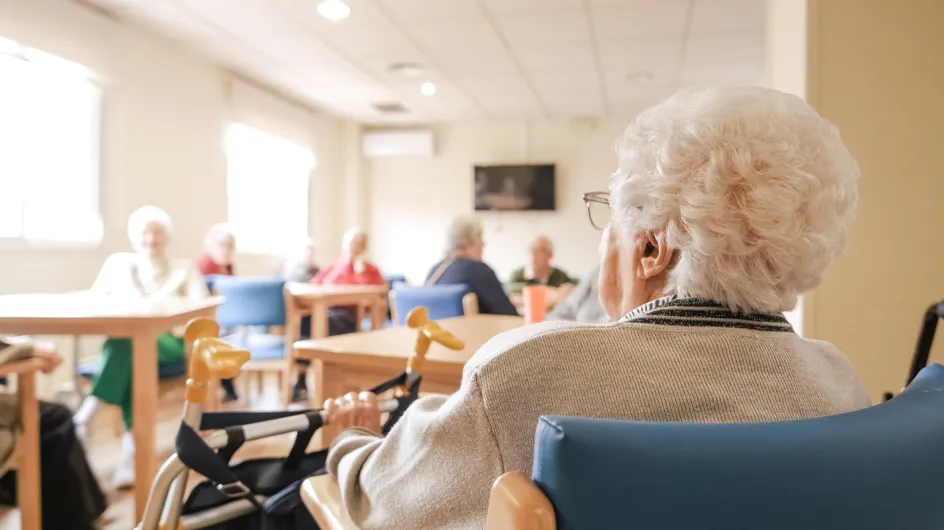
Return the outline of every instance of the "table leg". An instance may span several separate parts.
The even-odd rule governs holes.
[[[135,520],[140,522],[155,474],[155,452],[156,404],[158,400],[158,384],[156,344],[157,336],[151,329],[134,332],[132,346],[134,354],[133,365],[133,403],[136,481],[135,486]]]
[[[293,344],[299,338],[301,325],[301,316],[296,303],[294,300],[286,300],[286,307],[285,348],[285,360],[287,364],[280,375],[279,382],[283,401],[283,405],[287,407],[292,401],[292,375],[295,363]]]
[[[385,298],[381,297],[370,305],[371,317],[371,324],[372,330],[383,329],[387,319],[387,306]]]
[[[311,327],[311,334],[313,339],[323,338],[327,337],[329,332],[328,323],[328,306],[320,301],[316,301],[312,304]]]
[[[344,387],[342,383],[342,369],[337,365],[325,362],[321,360],[318,360],[313,363],[315,384],[315,401],[312,405],[317,408],[321,408],[325,401],[330,398],[338,397],[342,394]],[[328,424],[320,429],[321,440],[323,448],[328,446],[339,431]]]
[[[21,449],[19,467],[17,474],[17,483],[18,503],[21,514],[21,521],[23,530],[41,530],[41,478],[39,407],[35,392],[35,373],[19,374],[17,383],[21,413],[21,418],[23,433],[18,443]]]

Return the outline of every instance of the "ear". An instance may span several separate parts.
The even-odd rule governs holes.
[[[674,256],[674,250],[668,247],[662,234],[656,234],[652,232],[646,232],[640,235],[636,242],[639,247],[637,251],[640,258],[640,266],[638,270],[639,279],[647,280],[655,277],[663,273],[671,266]]]

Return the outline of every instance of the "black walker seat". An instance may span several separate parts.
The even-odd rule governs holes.
[[[205,528],[215,530],[317,530],[318,526],[302,503],[299,492],[302,482],[307,478],[324,474],[328,449],[305,453],[311,438],[324,423],[319,409],[304,411],[203,413],[200,430],[226,430],[230,444],[217,451],[210,449],[194,429],[182,422],[176,440],[176,451],[181,461],[190,469],[208,478],[193,489],[182,508],[182,515],[190,515],[219,507],[246,498],[256,503],[256,495],[269,499],[258,504],[258,511]],[[244,426],[264,421],[303,415],[308,419],[308,429],[298,432],[288,457],[252,459],[230,466],[229,461],[245,441]],[[388,433],[410,405],[418,398],[421,376],[414,374],[407,394],[397,398],[397,408],[390,413],[382,429],[384,436]],[[380,394],[406,385],[409,373],[404,373],[371,389],[373,393]]]

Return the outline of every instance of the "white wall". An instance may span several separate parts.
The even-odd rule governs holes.
[[[233,81],[226,73],[206,60],[136,26],[113,19],[67,0],[3,0],[0,4],[0,35],[79,63],[91,69],[104,89],[103,129],[102,200],[104,223],[104,244],[98,249],[0,251],[0,293],[35,291],[52,292],[85,288],[91,283],[103,259],[110,253],[128,248],[124,220],[136,207],[151,203],[167,209],[177,226],[170,248],[175,255],[196,257],[201,253],[204,230],[226,217],[225,164],[222,133],[227,122],[239,120],[312,147],[320,161],[311,185],[311,232],[325,257],[336,254],[344,227],[334,222],[344,214],[341,180],[344,165],[341,130],[345,122]],[[243,256],[239,265],[243,273],[269,274],[278,269],[273,259]]]
[[[528,257],[528,244],[535,235],[547,234],[556,246],[556,263],[571,273],[582,277],[598,263],[599,234],[589,224],[581,196],[584,192],[606,190],[608,177],[616,167],[615,142],[628,123],[629,118],[598,121],[522,121],[444,125],[435,128],[436,156],[373,160],[367,167],[372,257],[385,273],[405,273],[411,281],[421,282],[431,265],[441,258],[444,239],[444,227],[456,215],[473,213],[473,165],[478,164],[545,162],[557,164],[557,210],[553,212],[481,212],[486,238],[485,260],[504,278],[516,267],[524,265]]]

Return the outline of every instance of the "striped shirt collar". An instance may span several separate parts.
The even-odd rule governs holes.
[[[651,301],[627,313],[619,322],[700,327],[717,327],[749,329],[759,331],[793,332],[793,328],[782,314],[742,313],[733,311],[728,307],[715,301],[693,298],[682,298],[676,295],[671,295]]]

